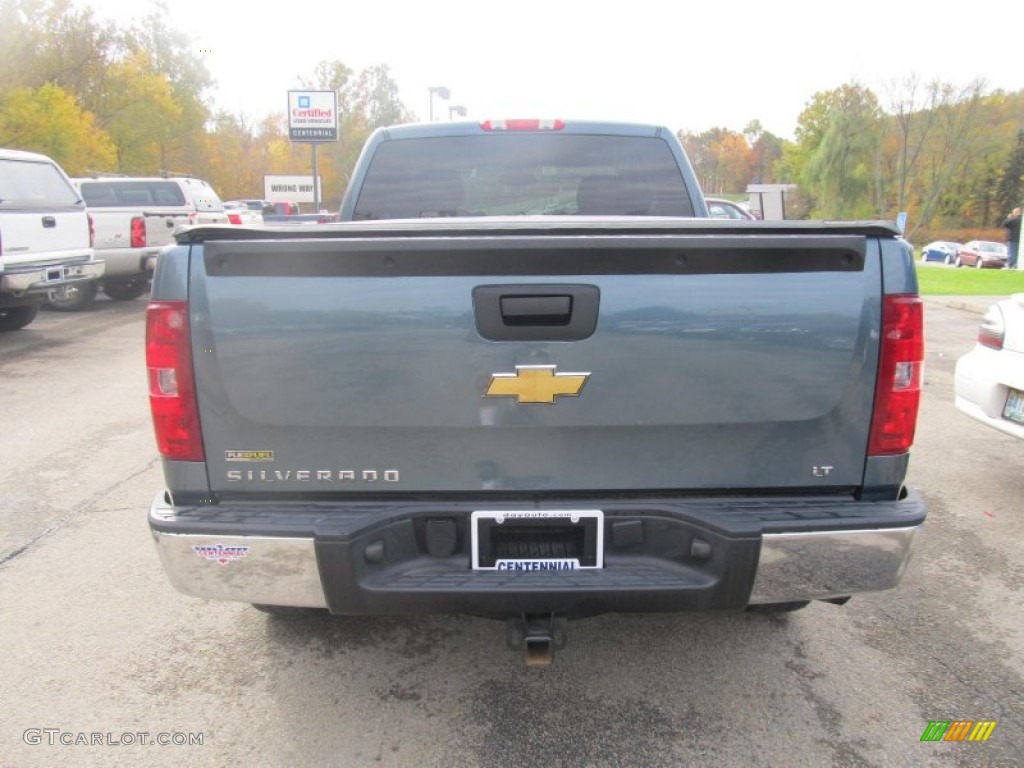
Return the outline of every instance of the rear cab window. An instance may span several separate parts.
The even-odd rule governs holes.
[[[79,209],[84,207],[78,193],[55,165],[47,162],[15,159],[0,159],[0,208],[9,209]]]
[[[166,207],[182,207],[186,205],[185,197],[180,187],[175,182],[149,181],[122,181],[118,182],[84,181],[79,184],[87,206],[95,208],[108,207],[132,207],[143,206]]]
[[[505,133],[497,134],[399,139],[382,142],[372,158],[352,217],[357,220],[467,216],[566,215],[693,216],[694,210],[677,162],[666,142],[655,137],[538,133]]]

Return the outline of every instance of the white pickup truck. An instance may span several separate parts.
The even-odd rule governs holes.
[[[103,273],[104,265],[95,259],[92,247],[92,227],[86,208],[64,171],[51,159],[44,155],[0,148],[0,331],[19,330],[34,321],[42,302],[47,299],[56,300],[75,292],[78,286],[93,286]]]
[[[96,253],[107,265],[101,283],[82,286],[76,293],[50,303],[60,310],[79,310],[91,305],[99,287],[113,300],[132,300],[147,292],[157,256],[162,247],[173,242],[172,231],[179,225],[218,223],[228,223],[228,217],[217,194],[206,181],[190,177],[105,177],[73,179],[94,220]]]

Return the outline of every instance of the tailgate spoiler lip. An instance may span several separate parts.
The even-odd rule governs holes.
[[[900,230],[890,221],[728,221],[708,219],[660,217],[519,216],[416,219],[411,220],[354,221],[301,227],[216,225],[197,225],[176,230],[175,236],[180,244],[220,241],[283,240],[332,240],[356,238],[404,237],[539,236],[634,235],[802,235],[844,235],[891,238],[900,237]]]
[[[426,236],[403,238],[394,236],[295,240],[285,246],[276,240],[214,240],[202,246],[207,278],[245,277],[390,277],[481,275],[675,275],[799,272],[863,272],[871,243],[864,235],[810,232],[801,236],[783,233],[757,233],[752,236],[726,232],[716,235],[700,232],[610,234],[596,231],[585,237],[565,237],[558,233],[527,235],[516,231],[498,239],[476,232],[457,238]]]

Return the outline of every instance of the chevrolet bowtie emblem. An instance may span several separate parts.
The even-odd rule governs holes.
[[[554,403],[557,396],[578,396],[591,373],[556,373],[556,365],[538,365],[536,366],[516,366],[516,373],[499,373],[493,374],[484,397],[515,397],[518,404],[531,403]]]

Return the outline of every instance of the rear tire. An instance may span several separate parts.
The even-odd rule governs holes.
[[[147,279],[143,277],[120,279],[109,279],[104,281],[103,288],[104,293],[113,300],[120,301],[126,301],[133,300],[141,296],[149,290],[149,284]]]
[[[98,291],[98,286],[95,280],[78,283],[70,288],[67,298],[50,300],[49,304],[53,308],[60,311],[83,311],[92,305]]]
[[[39,309],[39,304],[34,304],[30,305],[7,308],[0,308],[0,331],[12,331],[19,330],[30,324],[37,316]]]
[[[963,263],[961,258],[958,254],[955,258],[954,265],[957,269],[963,266]]]

